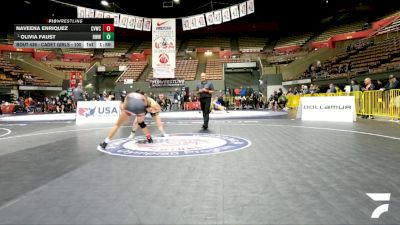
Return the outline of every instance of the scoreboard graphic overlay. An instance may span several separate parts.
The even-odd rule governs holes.
[[[19,48],[96,48],[101,49],[110,48],[114,48],[114,24],[113,19],[48,19],[46,24],[14,24],[14,47]]]

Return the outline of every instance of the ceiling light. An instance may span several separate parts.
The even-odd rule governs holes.
[[[179,4],[180,2],[180,0],[174,0],[172,1],[176,4]]]
[[[109,6],[109,5],[108,1],[104,0],[102,0],[101,3],[101,5],[105,6]]]

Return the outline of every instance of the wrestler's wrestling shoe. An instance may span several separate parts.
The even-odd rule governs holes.
[[[160,136],[164,137],[169,137],[169,134],[165,133]]]
[[[105,142],[100,143],[99,145],[102,149],[106,149],[107,145],[107,143]]]
[[[148,143],[153,143],[153,138],[152,140],[151,136],[147,136],[149,137],[146,137]]]

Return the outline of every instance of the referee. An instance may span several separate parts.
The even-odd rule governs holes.
[[[199,93],[200,97],[201,108],[203,113],[203,117],[204,123],[202,127],[204,129],[208,129],[209,116],[210,110],[212,93],[214,92],[214,87],[212,83],[207,80],[206,73],[201,73],[201,83],[198,84],[196,88],[197,92]]]

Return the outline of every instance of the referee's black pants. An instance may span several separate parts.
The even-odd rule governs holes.
[[[211,102],[211,97],[202,97],[204,98],[200,98],[201,108],[201,109],[203,113],[204,126],[208,127],[209,118]]]

